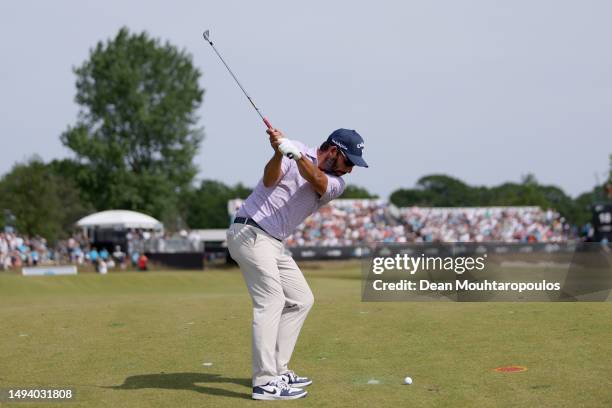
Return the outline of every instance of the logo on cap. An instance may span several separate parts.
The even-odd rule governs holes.
[[[332,139],[332,142],[342,148],[346,150],[348,150],[348,148],[343,143],[339,142],[335,139]]]

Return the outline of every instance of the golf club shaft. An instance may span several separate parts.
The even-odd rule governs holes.
[[[249,101],[258,114],[266,125],[268,129],[272,129],[272,125],[267,118],[263,116],[253,101],[232,71],[221,55],[211,41],[207,39],[207,41],[211,46],[219,58],[225,66],[235,81]]]

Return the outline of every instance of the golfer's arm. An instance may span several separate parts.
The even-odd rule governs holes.
[[[301,176],[311,184],[317,193],[321,196],[323,196],[327,190],[328,180],[326,174],[319,169],[313,162],[305,157],[303,154],[301,159],[297,161],[298,168]]]
[[[281,174],[282,154],[275,152],[274,156],[272,157],[266,165],[264,171],[263,182],[264,186],[268,188],[273,186],[279,181]]]

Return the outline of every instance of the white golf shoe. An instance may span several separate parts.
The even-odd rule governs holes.
[[[307,395],[307,391],[297,388],[292,387],[280,376],[264,385],[253,387],[252,398],[256,400],[291,400],[305,397]]]
[[[285,373],[281,375],[284,381],[292,387],[304,387],[312,384],[312,380],[310,378],[298,376],[294,371],[289,370]]]

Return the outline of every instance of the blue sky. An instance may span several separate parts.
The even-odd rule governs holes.
[[[347,179],[385,197],[398,187],[411,187],[421,175],[444,172],[476,185],[494,185],[506,181],[519,181],[523,174],[534,173],[540,182],[558,185],[573,196],[590,188],[605,175],[612,146],[612,1],[455,1],[301,2],[113,1],[3,1],[0,5],[0,175],[9,171],[13,164],[36,154],[47,160],[71,155],[60,143],[59,134],[77,119],[73,67],[81,64],[97,41],[113,37],[122,25],[135,32],[144,31],[187,50],[203,73],[204,102],[199,112],[206,136],[196,161],[202,178],[255,185],[271,152],[262,123],[200,34],[210,27],[212,39],[260,108],[287,136],[316,146],[337,127],[355,128],[366,140],[365,156],[371,168],[355,170]]]

